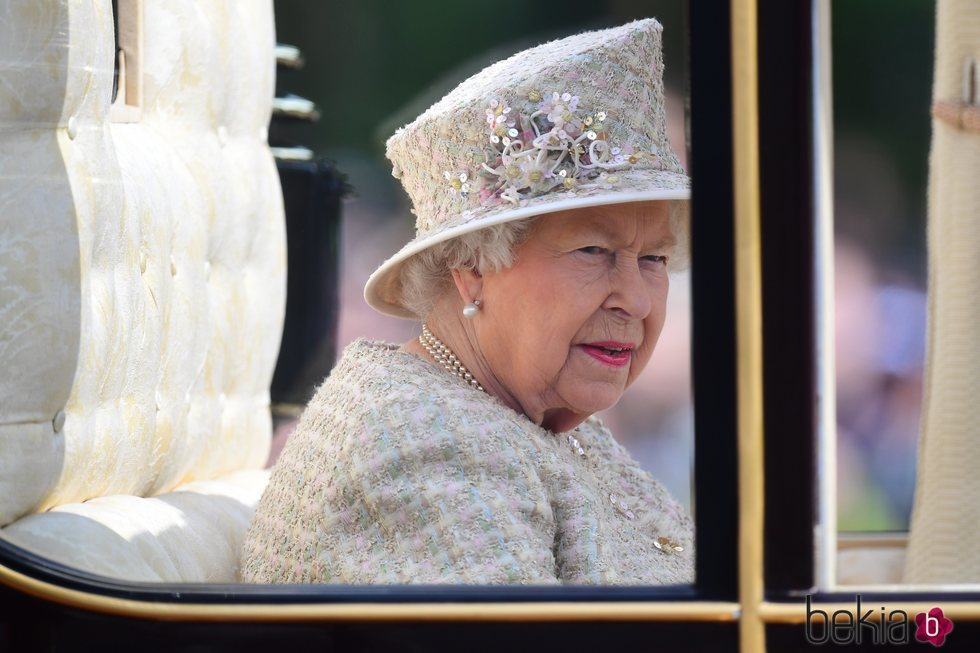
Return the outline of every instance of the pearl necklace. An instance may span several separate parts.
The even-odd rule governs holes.
[[[476,389],[485,392],[485,390],[450,349],[430,331],[424,322],[421,333],[418,338],[419,342],[426,351],[449,372],[463,379]],[[610,494],[609,498],[614,508],[629,520],[634,520],[636,516],[625,501],[614,494]],[[683,550],[680,546],[666,538],[660,538],[654,545],[658,549],[665,552],[679,552]],[[579,456],[587,459],[585,449],[574,435],[568,434],[567,439],[573,451]]]
[[[481,391],[485,390],[450,349],[430,331],[424,322],[421,333],[418,338],[419,342],[427,352],[449,372],[465,380],[472,386]],[[577,438],[568,433],[567,440],[573,450],[580,456],[584,457],[587,453]]]
[[[476,389],[481,391],[485,390],[450,349],[430,332],[426,324],[422,323],[422,333],[418,337],[420,343],[427,352],[449,372],[463,379]]]

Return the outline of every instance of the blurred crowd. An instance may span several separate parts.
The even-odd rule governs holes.
[[[914,492],[916,455],[921,408],[926,337],[925,246],[924,219],[920,218],[921,232],[902,243],[893,216],[909,209],[909,194],[899,181],[892,161],[873,144],[862,140],[842,138],[838,144],[835,208],[835,317],[837,405],[838,525],[844,531],[882,530],[903,531],[908,528]]]

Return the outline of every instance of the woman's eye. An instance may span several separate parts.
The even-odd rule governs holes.
[[[649,255],[641,258],[645,261],[658,264],[666,264],[668,256],[663,255]]]
[[[599,246],[587,246],[578,249],[578,251],[588,254],[598,255],[603,254],[607,251],[605,249]]]

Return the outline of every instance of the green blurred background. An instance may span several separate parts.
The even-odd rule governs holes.
[[[836,305],[838,444],[838,525],[845,531],[887,530],[906,531],[909,523],[914,490],[926,324],[926,197],[931,126],[930,114],[934,54],[935,6],[934,0],[835,0],[831,3],[834,131],[834,214],[836,241]]]
[[[495,0],[487,2],[360,0],[353,2],[301,2],[297,0],[280,0],[275,4],[278,41],[299,46],[308,62],[302,71],[281,73],[280,87],[316,101],[324,116],[304,140],[316,150],[328,152],[351,148],[383,155],[383,141],[400,125],[406,123],[470,75],[498,59],[550,39],[563,37],[579,31],[616,25],[638,18],[657,17],[665,26],[664,38],[667,82],[681,85],[687,76],[685,31],[686,3],[673,0],[646,0],[531,2],[524,0]]]

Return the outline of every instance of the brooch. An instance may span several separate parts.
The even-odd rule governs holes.
[[[685,549],[676,542],[666,537],[661,536],[654,542],[654,546],[665,553],[670,554],[682,552]]]

